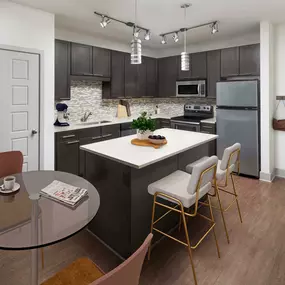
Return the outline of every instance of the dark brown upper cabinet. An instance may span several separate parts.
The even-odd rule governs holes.
[[[254,45],[241,46],[239,49],[239,56],[240,60],[239,71],[240,75],[259,75],[260,73],[260,45],[258,44],[252,44]]]
[[[198,52],[200,53],[195,53],[190,55],[190,74],[191,78],[196,79],[205,79],[207,75],[207,53],[205,52]]]
[[[215,50],[207,52],[207,97],[212,98],[216,98],[216,83],[221,80],[221,51],[219,50]]]
[[[137,89],[138,73],[138,65],[132,64],[131,65],[130,58],[130,54],[125,54],[125,62],[124,66],[125,66],[124,70],[125,74],[124,79],[125,77],[125,97],[127,98],[131,98],[138,97]]]
[[[176,90],[177,70],[177,56],[174,56],[170,57],[162,58],[158,59],[159,84],[159,97],[165,98],[168,97],[175,97],[176,95]]]
[[[102,77],[111,77],[111,51],[106,49],[95,47],[93,47],[93,76]]]
[[[111,51],[111,72],[112,76],[111,80],[110,93],[109,98],[113,99],[114,98],[124,98],[125,90],[125,53],[117,51]]]
[[[55,40],[55,100],[69,100],[70,98],[70,43],[65,41],[57,40]]]
[[[158,96],[157,92],[158,92],[157,84],[158,80],[157,67],[157,59],[153,58],[145,57],[146,71],[146,94],[144,94],[148,97],[156,97]]]
[[[146,97],[147,87],[147,71],[146,60],[144,56],[142,59],[142,63],[138,65],[137,66],[137,97]]]
[[[238,76],[239,74],[239,47],[235,47],[231,48],[221,49],[221,77],[226,78],[224,77],[229,77]]]
[[[93,71],[92,54],[93,54],[92,50],[92,46],[84,45],[75,43],[71,43],[71,75],[87,76],[91,76],[93,75]]]

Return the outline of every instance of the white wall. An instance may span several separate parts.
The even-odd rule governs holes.
[[[274,28],[272,24],[265,21],[260,23],[260,67],[261,65],[260,76],[261,87],[260,94],[260,108],[261,117],[260,121],[261,129],[261,170],[260,177],[262,180],[271,181],[274,177],[274,170],[275,166],[274,155],[274,133],[272,127],[272,122],[274,106],[275,101],[274,98],[274,34]]]
[[[6,1],[0,1],[0,45],[6,45],[31,49],[35,49],[43,51],[44,55],[44,79],[43,81],[44,99],[41,103],[44,109],[41,115],[43,122],[41,133],[44,143],[42,151],[41,169],[54,169],[54,133],[53,129],[54,111],[54,44],[54,15],[44,12]]]
[[[260,36],[259,31],[255,33],[244,34],[241,36],[234,36],[234,37],[222,40],[221,39],[217,39],[196,44],[192,44],[187,46],[187,51],[190,53],[200,52],[204,51],[220,49],[225,48],[245,45],[259,43],[260,41]],[[157,53],[157,57],[164,57],[169,56],[178,55],[182,52],[182,48],[178,46],[178,48],[171,49],[167,49],[167,48],[161,50]]]
[[[278,96],[285,96],[285,24],[280,24],[275,26],[275,79],[274,83],[276,88],[275,93]],[[285,177],[285,132],[278,131],[274,131],[275,135],[275,164],[277,175]],[[281,101],[275,116],[279,119],[285,119],[285,107]],[[274,103],[278,105],[278,102]]]
[[[55,31],[55,38],[58,39],[74,42],[105,48],[113,50],[116,50],[130,53],[131,49],[130,44],[126,44],[118,42],[113,40],[109,40],[108,38],[103,38],[100,36],[93,36],[81,33],[78,33],[63,29],[60,29],[56,28]],[[151,50],[143,46],[142,49],[142,54],[146,56],[155,57],[157,57],[157,54],[155,50]]]

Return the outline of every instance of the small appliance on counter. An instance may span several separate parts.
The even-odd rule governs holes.
[[[54,124],[54,126],[69,126],[69,123],[67,122],[68,118],[68,114],[67,112],[68,106],[66,104],[62,103],[58,103],[57,105],[56,103],[57,117],[57,118]]]
[[[184,107],[184,116],[175,117],[171,118],[171,127],[175,129],[185,130],[189,131],[200,132],[201,130],[200,123],[201,125],[201,120],[209,119],[214,117],[214,113],[213,106],[209,105],[201,105],[185,104]]]

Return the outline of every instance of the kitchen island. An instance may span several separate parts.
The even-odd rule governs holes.
[[[136,135],[129,136],[87,145],[81,147],[81,150],[85,151],[85,178],[95,186],[100,195],[101,206],[95,218],[90,224],[89,228],[94,234],[123,258],[129,257],[141,244],[150,231],[151,216],[153,197],[148,194],[147,188],[149,184],[170,174],[178,169],[185,170],[186,165],[204,156],[209,154],[209,142],[215,140],[218,136],[194,132],[170,129],[159,129],[155,133],[167,137],[168,144],[159,149],[155,149],[151,147],[143,147],[132,145],[131,141]],[[163,231],[172,231],[177,225],[179,217],[174,213],[161,221],[160,226]],[[157,233],[155,240],[161,237]],[[161,209],[161,214],[166,210]]]

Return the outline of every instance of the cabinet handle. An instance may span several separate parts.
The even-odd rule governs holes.
[[[101,136],[104,138],[111,137],[112,135],[113,134],[109,134]]]
[[[62,139],[72,138],[76,136],[74,134],[72,135],[67,135],[62,137]]]
[[[59,98],[59,100],[69,100],[71,99],[67,97],[65,98]]]
[[[93,76],[93,73],[84,73],[81,75],[88,76]]]
[[[100,136],[96,136],[98,137],[93,137],[90,139],[95,140],[103,138]]]
[[[213,127],[208,126],[204,126],[203,124],[202,129],[204,128],[207,129],[211,129],[212,131]]]
[[[93,74],[93,76],[101,77],[105,76],[102,74]]]
[[[67,145],[78,144],[79,142],[79,140],[75,140],[77,141],[71,141],[66,143]]]

